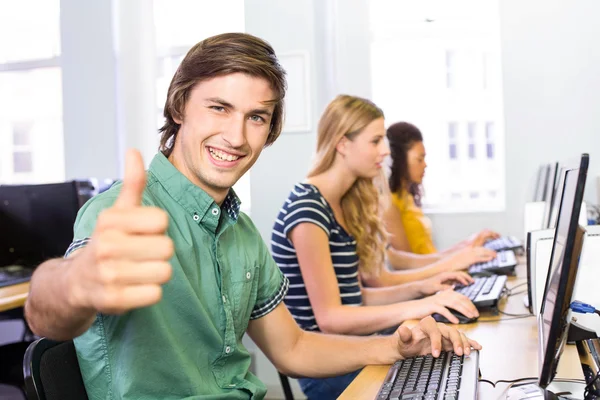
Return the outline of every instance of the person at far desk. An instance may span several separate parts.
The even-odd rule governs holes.
[[[380,197],[374,179],[385,185],[380,167],[389,150],[386,143],[383,112],[369,100],[341,94],[328,105],[318,124],[316,161],[306,180],[295,185],[279,212],[272,231],[271,250],[276,263],[290,281],[290,289],[284,301],[298,324],[306,331],[348,335],[368,335],[397,326],[408,319],[420,319],[435,313],[443,314],[452,322],[459,322],[447,309],[452,307],[465,315],[476,317],[479,313],[467,297],[452,290],[444,290],[448,281],[470,282],[471,278],[464,272],[446,272],[427,279],[384,288],[369,288],[370,282],[378,279],[384,269],[385,234],[380,217]],[[328,379],[310,378],[299,379],[300,385],[309,399],[333,399],[340,395],[358,373],[358,369],[347,374]],[[468,339],[460,332],[463,341],[467,347]]]
[[[427,318],[411,329],[401,328],[394,336],[363,338],[315,334],[302,331],[281,302],[288,289],[288,281],[276,266],[252,221],[240,211],[240,202],[231,187],[253,165],[264,147],[274,143],[282,129],[286,76],[271,46],[255,36],[237,33],[214,36],[195,45],[183,59],[168,89],[160,150],[145,173],[140,154],[134,151],[127,153],[125,179],[86,203],[75,223],[75,239],[65,259],[53,259],[41,264],[32,277],[30,295],[26,304],[26,316],[34,332],[59,341],[73,338],[89,399],[263,399],[267,388],[249,370],[251,358],[241,339],[246,331],[279,370],[289,375],[320,377],[344,374],[368,364],[386,364],[403,357],[454,348],[458,353],[480,346],[452,329]]]
[[[427,165],[425,158],[426,154],[422,134],[416,126],[405,122],[399,122],[389,126],[386,133],[390,145],[392,163],[389,181],[392,203],[387,209],[384,215],[386,229],[390,234],[389,242],[392,249],[422,255],[428,255],[434,259],[442,259],[464,253],[473,255],[472,263],[487,261],[495,256],[492,251],[481,247],[486,241],[499,237],[498,233],[488,230],[483,230],[445,250],[439,252],[433,244],[431,229],[431,221],[425,217],[421,208],[421,197],[422,183]],[[406,264],[392,263],[395,268],[399,269],[406,268]]]

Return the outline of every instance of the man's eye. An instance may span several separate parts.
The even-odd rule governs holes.
[[[258,115],[254,115],[250,117],[251,120],[255,122],[266,122],[264,118]]]

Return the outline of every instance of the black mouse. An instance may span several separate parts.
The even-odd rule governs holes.
[[[457,311],[452,309],[449,309],[451,313],[455,316],[456,316],[459,321],[459,324],[465,324],[474,322],[478,319],[476,318],[472,318],[468,317]],[[441,314],[435,313],[431,316],[438,322],[447,323],[451,323],[446,317]]]

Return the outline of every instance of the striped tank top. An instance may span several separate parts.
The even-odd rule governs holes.
[[[343,305],[349,305],[358,306],[362,304],[362,297],[359,284],[358,269],[359,260],[356,250],[356,241],[336,220],[332,209],[315,185],[304,183],[296,184],[280,210],[273,227],[271,241],[271,252],[275,261],[283,273],[289,280],[289,291],[283,300],[301,329],[312,331],[320,331],[308,297],[295,250],[288,236],[293,228],[302,223],[309,223],[314,224],[324,230],[329,239],[329,247]]]

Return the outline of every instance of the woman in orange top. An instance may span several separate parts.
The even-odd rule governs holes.
[[[392,195],[392,205],[388,209],[384,217],[387,231],[390,233],[389,242],[394,249],[419,254],[436,254],[442,257],[455,252],[468,246],[481,246],[488,240],[498,237],[498,234],[489,230],[484,230],[442,252],[437,250],[432,240],[431,223],[430,219],[425,216],[421,208],[421,186],[427,165],[425,161],[425,149],[421,132],[416,126],[405,122],[399,122],[390,126],[387,130],[392,162],[389,184]]]

